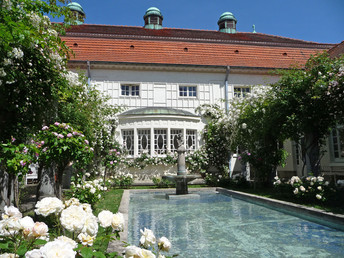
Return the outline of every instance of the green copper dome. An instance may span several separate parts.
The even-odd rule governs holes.
[[[237,20],[231,12],[224,12],[220,17],[218,21],[218,25],[219,24],[223,21],[228,20],[235,20],[233,21],[237,22]]]
[[[151,7],[149,8],[148,8],[143,18],[145,22],[144,28],[149,29],[162,29],[162,23],[163,17],[159,9],[155,7]]]
[[[163,17],[159,9],[155,7],[151,7],[149,8],[148,8],[143,18],[145,19],[148,15],[149,16],[155,15],[161,17],[162,20],[163,18]]]
[[[219,29],[220,32],[229,33],[236,33],[236,26],[237,20],[231,12],[224,12],[220,17],[218,21]]]
[[[79,12],[84,15],[85,15],[85,13],[82,7],[79,3],[75,2],[72,2],[67,5],[67,6],[70,10]]]

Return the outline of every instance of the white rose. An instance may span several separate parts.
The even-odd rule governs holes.
[[[98,218],[101,226],[105,228],[111,226],[111,224],[114,214],[111,212],[107,210],[105,210],[101,211],[98,215]]]
[[[92,208],[90,204],[87,203],[84,203],[80,204],[80,205],[85,212],[88,213],[92,213]]]
[[[158,239],[158,246],[160,250],[168,252],[170,250],[171,246],[171,242],[165,237],[162,237]]]
[[[37,215],[41,215],[45,217],[51,214],[56,214],[61,212],[64,208],[65,207],[62,201],[55,197],[47,197],[37,202],[35,212]]]
[[[322,199],[322,196],[319,194],[317,194],[316,197],[318,200]]]
[[[22,214],[19,210],[19,209],[13,206],[7,207],[6,205],[4,208],[4,213],[2,215],[2,219],[6,219],[10,217],[13,217],[22,218]]]
[[[10,253],[3,253],[5,254],[0,254],[0,258],[14,258],[19,257],[17,255]]]
[[[41,251],[43,257],[60,258],[73,258],[76,256],[76,252],[73,250],[72,246],[63,241],[59,240],[55,240],[51,242],[49,242],[42,247],[41,247],[40,251]]]
[[[62,226],[68,230],[72,232],[80,232],[83,228],[86,221],[87,214],[83,209],[81,206],[75,206],[73,205],[62,211],[60,219],[61,223]]]
[[[29,250],[26,254],[25,252],[25,257],[28,258],[40,258],[44,257],[41,252],[40,249],[34,249],[30,251]]]
[[[96,190],[95,188],[91,188],[90,191],[91,194],[95,194]]]
[[[150,250],[142,249],[141,248],[142,257],[147,258],[156,258],[156,257]]]
[[[294,188],[296,189],[292,192],[296,195],[297,193],[298,195],[299,190],[298,192],[298,188]]]
[[[48,236],[48,226],[43,222],[36,222],[33,227],[32,230],[32,235],[35,237],[39,238]]]
[[[19,222],[23,231],[24,236],[27,237],[31,237],[32,235],[32,230],[35,224],[35,223],[31,217],[27,216],[23,218],[19,220]]]
[[[320,191],[323,189],[321,188],[323,187],[319,186],[316,188]]]
[[[152,231],[152,230],[144,228],[144,232],[141,228],[140,231],[141,233],[140,244],[146,248],[148,248],[150,246],[155,244],[156,243],[156,239]]]
[[[138,247],[134,246],[127,246],[125,249],[125,257],[128,258],[133,258],[142,257],[142,249]]]
[[[65,201],[65,206],[68,207],[74,205],[78,206],[79,204],[80,206],[80,201],[76,198],[72,197],[71,199]]]
[[[94,242],[95,236],[91,236],[87,234],[81,233],[78,236],[78,238],[82,245],[87,246],[85,245],[92,246]]]
[[[58,240],[65,242],[67,244],[72,246],[70,247],[74,248],[72,249],[77,248],[78,244],[72,239],[68,237],[64,236],[60,236],[55,239]]]
[[[84,228],[83,226],[82,232],[87,234],[91,236],[96,236],[98,232],[98,224],[97,217],[95,216],[91,213],[87,213],[86,222],[85,220]]]
[[[300,190],[303,192],[305,192],[306,188],[305,190],[304,186],[300,186]]]
[[[118,212],[119,213],[114,214],[112,218],[111,225],[114,230],[119,231],[123,231],[124,227],[124,223],[125,223],[123,214]]]
[[[7,236],[18,234],[22,227],[20,223],[20,219],[16,217],[10,217],[10,218],[0,221],[0,235]]]

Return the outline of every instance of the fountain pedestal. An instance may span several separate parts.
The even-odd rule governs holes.
[[[186,150],[183,144],[182,137],[183,136],[179,135],[179,141],[178,139],[179,146],[177,150],[178,155],[177,168],[177,175],[173,175],[163,176],[162,178],[170,181],[175,182],[176,188],[176,195],[187,195],[188,193],[188,182],[190,182],[197,178],[201,177],[197,175],[187,175],[186,173],[185,158],[185,154]]]

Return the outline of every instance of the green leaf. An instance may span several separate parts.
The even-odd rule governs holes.
[[[98,251],[99,252],[95,252],[94,251],[93,256],[96,257],[106,258],[106,257],[103,253]]]
[[[93,257],[93,253],[92,249],[88,247],[84,247],[81,251],[82,257],[87,258],[91,258]]]
[[[0,249],[7,249],[8,247],[8,243],[7,242],[5,243],[0,243]]]

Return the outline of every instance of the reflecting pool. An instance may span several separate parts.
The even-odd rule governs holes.
[[[191,258],[196,257],[300,257],[344,257],[344,232],[314,223],[261,206],[224,195],[212,192],[208,193],[200,193],[200,198],[192,199],[165,199],[165,193],[130,193],[128,228],[128,243],[138,245],[140,237],[140,229],[147,228],[152,230],[157,238],[164,236],[171,241],[172,247],[169,255],[177,254],[181,257]]]

